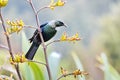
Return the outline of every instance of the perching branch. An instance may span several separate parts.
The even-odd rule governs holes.
[[[36,11],[33,5],[32,0],[28,0],[29,3],[34,13],[36,19],[38,30],[38,32],[40,36],[41,42],[42,40],[42,45],[45,57],[46,65],[46,67],[48,72],[49,80],[52,80],[52,78],[50,70],[47,56],[46,47],[44,43],[44,41],[41,31],[38,17],[38,13],[42,10],[46,8],[39,9],[41,10]]]
[[[29,25],[25,25],[24,28],[28,28],[37,29],[37,28]]]
[[[47,44],[46,43],[46,47],[53,43],[62,41],[60,40],[55,40],[53,41],[52,41]]]
[[[9,50],[10,55],[12,59],[13,61],[14,59],[14,57],[12,51],[10,40],[8,35],[6,35],[7,42]],[[5,33],[6,31],[5,24],[2,16],[1,7],[0,9],[0,18],[2,22],[2,26],[4,30]],[[19,65],[15,65],[15,68],[19,78],[19,80],[22,80],[22,78],[19,71]]]

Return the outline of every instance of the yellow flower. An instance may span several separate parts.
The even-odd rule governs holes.
[[[76,78],[77,75],[81,75],[81,72],[79,68],[77,71],[76,69],[73,73],[74,77]]]
[[[21,59],[20,55],[16,54],[18,55],[15,55],[15,59],[13,60],[17,63],[20,62],[20,57]]]
[[[26,57],[24,56],[26,55],[21,55],[20,62],[22,63],[27,61]]]
[[[22,63],[27,61],[27,58],[26,60],[25,55],[17,55],[19,54],[15,55],[14,60],[12,60],[11,56],[9,60],[10,62],[10,63],[14,65],[14,64],[18,63]]]
[[[78,33],[77,33],[71,37],[67,37],[67,34],[65,33],[64,32],[60,39],[60,41],[79,41],[80,40],[79,35]]]
[[[68,73],[67,70],[65,70],[62,66],[61,68],[61,73],[64,75],[66,75]],[[65,77],[66,76],[64,76],[64,77]]]
[[[67,36],[65,32],[64,33],[61,37],[60,40],[63,41],[67,40]]]
[[[17,25],[20,26],[24,26],[24,22],[21,20],[16,20]]]
[[[27,58],[26,60],[25,55],[16,55],[15,58],[14,62],[15,61],[17,63],[22,63],[27,61]]]
[[[13,21],[7,20],[7,24],[10,26],[19,26],[23,27],[24,25],[24,24],[23,20],[19,20]]]
[[[14,65],[15,64],[13,59],[12,58],[11,56],[9,60],[12,65]]]
[[[68,38],[69,41],[75,41],[80,40],[79,35],[77,32],[76,34],[71,37]]]
[[[55,9],[53,8],[60,6],[64,6],[65,2],[66,1],[61,0],[57,0],[57,2],[56,2],[53,0],[51,0],[51,2],[49,6],[48,7],[53,10]]]
[[[0,0],[0,8],[3,7],[4,7],[8,4],[8,0]]]
[[[10,27],[11,28],[7,28],[7,30],[6,34],[8,35],[13,33],[16,32],[18,33],[19,32],[23,29],[24,25],[24,22],[22,20],[18,20],[14,21],[7,20],[7,22],[6,22]]]
[[[77,75],[82,75],[80,76],[84,75],[88,75],[88,73],[84,71],[80,71],[80,69],[76,70],[73,72],[74,77],[76,78]]]
[[[65,2],[61,0],[59,0],[56,2],[56,6],[64,6]]]

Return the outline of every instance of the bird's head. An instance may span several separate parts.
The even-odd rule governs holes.
[[[48,23],[51,27],[52,25],[52,28],[61,27],[61,26],[68,27],[61,21],[57,20],[53,20]]]

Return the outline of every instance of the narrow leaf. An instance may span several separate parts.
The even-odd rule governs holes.
[[[78,55],[77,57],[76,52],[75,54],[73,51],[72,56],[75,62],[77,68],[81,70],[82,71],[84,71],[81,61],[80,62]],[[85,80],[85,78],[83,74],[81,78],[81,76],[79,76],[79,80]]]
[[[32,62],[30,62],[29,65],[34,76],[34,80],[45,80],[44,77],[44,76],[41,70],[37,64]]]

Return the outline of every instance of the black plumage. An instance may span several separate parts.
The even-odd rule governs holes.
[[[55,35],[57,31],[55,28],[57,27],[64,26],[65,26],[63,22],[55,20],[53,21],[51,21],[47,23],[43,24],[40,26],[42,33],[43,38],[45,42],[49,40],[54,36],[55,36]],[[32,41],[32,44],[30,48],[25,56],[26,58],[32,60],[33,59],[36,52],[39,47],[40,43],[41,45],[41,40],[39,35],[38,30],[36,30],[33,35],[32,38],[29,39],[31,44]]]

